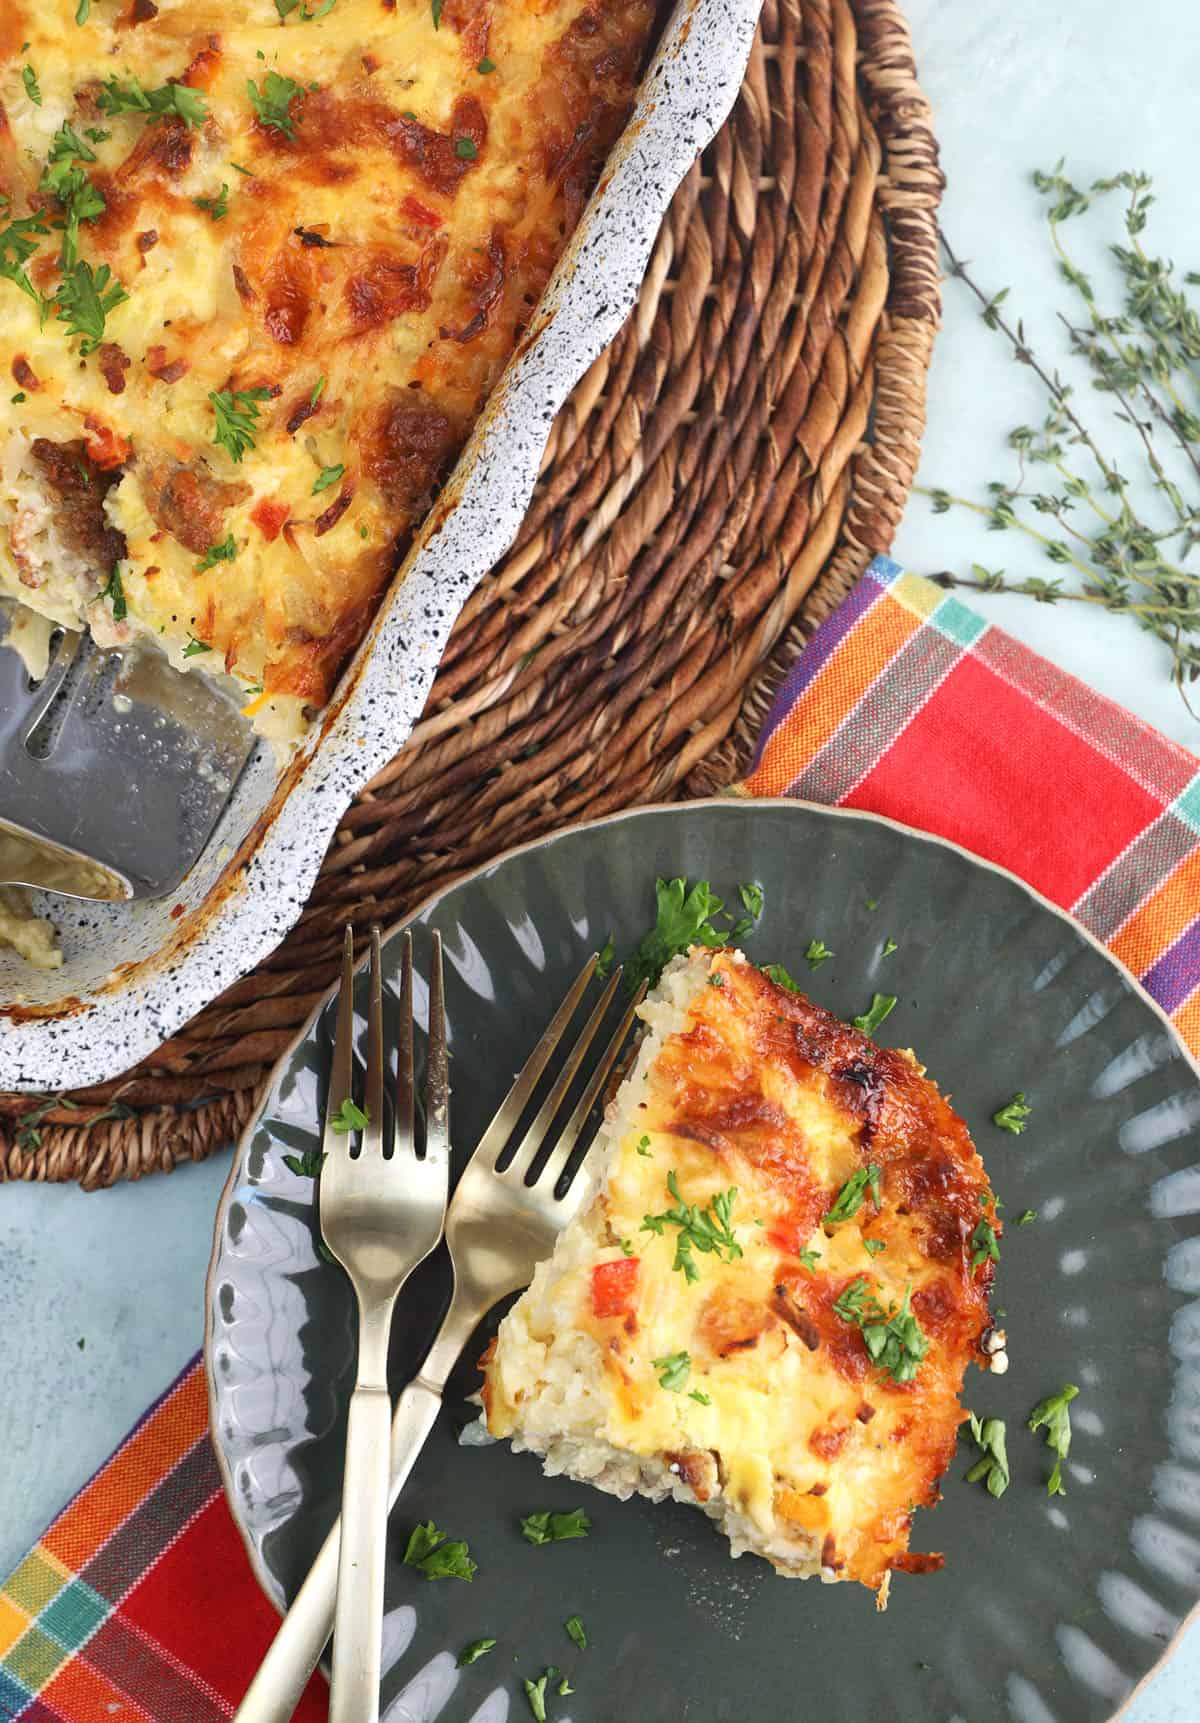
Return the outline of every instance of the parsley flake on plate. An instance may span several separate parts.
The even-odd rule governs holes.
[[[967,1483],[984,1482],[989,1493],[998,1499],[1007,1488],[1010,1481],[1009,1465],[1006,1446],[1006,1426],[1004,1420],[992,1418],[982,1421],[972,1412],[969,1416],[970,1432],[981,1454],[965,1475]]]
[[[497,1643],[496,1639],[492,1637],[485,1637],[476,1640],[467,1645],[459,1655],[456,1661],[458,1667],[468,1667],[493,1650]]]
[[[592,1524],[583,1509],[576,1509],[568,1512],[544,1511],[531,1514],[521,1519],[522,1536],[533,1545],[544,1545],[549,1543],[587,1537]]]
[[[681,1271],[689,1283],[700,1277],[691,1253],[694,1248],[705,1254],[716,1254],[718,1259],[730,1262],[743,1256],[743,1251],[732,1230],[731,1219],[738,1192],[736,1186],[717,1194],[706,1208],[684,1202],[679,1191],[676,1172],[672,1170],[667,1176],[667,1189],[675,1199],[675,1206],[657,1215],[644,1215],[641,1229],[662,1237],[667,1224],[679,1228],[673,1269]]]
[[[595,971],[597,979],[607,978],[611,970],[615,955],[615,944],[614,937],[610,934],[598,953]]]
[[[829,1211],[822,1216],[822,1224],[839,1224],[853,1218],[860,1211],[865,1194],[869,1189],[877,1214],[881,1209],[881,1167],[874,1163],[869,1163],[866,1167],[859,1169],[843,1185]]]
[[[777,964],[762,965],[762,972],[777,985],[792,993],[802,992],[800,986],[789,973],[784,966]]]
[[[585,1628],[580,1616],[576,1614],[568,1618],[564,1624],[565,1629],[572,1641],[581,1649],[588,1649],[588,1640]]]
[[[1026,1208],[1017,1218],[1015,1224],[1020,1227],[1026,1226],[1037,1221],[1038,1217],[1038,1211],[1031,1208]]]
[[[724,909],[724,901],[713,894],[707,881],[700,881],[689,888],[685,878],[668,881],[660,878],[656,883],[656,918],[654,927],[640,941],[626,965],[625,985],[632,994],[644,981],[652,987],[672,957],[685,952],[694,944],[715,948],[726,943],[726,936],[713,925],[712,918]]]
[[[351,1098],[347,1097],[331,1120],[331,1127],[337,1134],[347,1134],[352,1131],[365,1129],[369,1122],[369,1108],[359,1107]]]
[[[211,652],[213,649],[211,645],[189,634],[188,642],[181,655],[185,658],[190,658]]]
[[[1017,1092],[1012,1099],[992,1115],[992,1121],[994,1125],[1013,1134],[1020,1134],[1025,1130],[1027,1121],[1032,1109],[1026,1104],[1024,1092]]]
[[[671,1392],[679,1392],[685,1387],[690,1375],[691,1363],[689,1352],[685,1350],[676,1353],[659,1357],[652,1360],[652,1366],[658,1374],[660,1387]]]
[[[451,1540],[430,1521],[417,1524],[410,1536],[403,1558],[405,1563],[422,1571],[429,1580],[449,1578],[471,1581],[477,1569],[477,1564],[469,1558],[469,1545],[463,1540]]]
[[[547,1668],[536,1683],[528,1678],[523,1680],[523,1686],[535,1723],[546,1723],[547,1718],[546,1707],[546,1686],[556,1672]]]
[[[820,939],[811,939],[804,955],[811,969],[815,970],[822,963],[835,956],[835,952]]]
[[[320,1172],[325,1154],[319,1150],[309,1150],[302,1155],[286,1154],[282,1156],[283,1164],[297,1176],[315,1178]]]
[[[1033,1431],[1045,1426],[1047,1444],[1057,1456],[1047,1486],[1047,1493],[1052,1496],[1066,1494],[1062,1479],[1061,1463],[1069,1454],[1072,1435],[1069,1406],[1080,1390],[1074,1385],[1066,1384],[1057,1393],[1042,1400],[1035,1406],[1028,1420],[1028,1428]]]
[[[874,993],[870,1006],[866,1012],[852,1019],[853,1026],[868,1035],[873,1035],[883,1022],[890,1014],[898,1002],[897,996],[890,996]]]
[[[739,885],[739,895],[746,910],[756,921],[761,915],[764,907],[765,895],[762,887],[757,883]]]

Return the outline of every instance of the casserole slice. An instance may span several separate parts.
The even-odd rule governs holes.
[[[965,1413],[957,1400],[968,1363],[1006,1365],[987,1308],[998,1222],[985,1170],[963,1123],[909,1053],[885,1050],[730,950],[694,950],[671,963],[639,1012],[646,1028],[634,1066],[610,1106],[596,1147],[598,1192],[502,1322],[485,1364],[483,1399],[489,1432],[542,1456],[547,1473],[575,1476],[624,1498],[633,1492],[697,1503],[729,1538],[733,1555],[753,1550],[784,1575],[863,1582],[884,1605],[891,1572],[936,1569],[942,1557],[908,1551],[914,1507],[934,1504]]]

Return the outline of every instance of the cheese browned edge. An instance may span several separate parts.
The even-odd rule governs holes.
[[[735,1554],[754,1549],[786,1574],[861,1581],[885,1599],[890,1572],[936,1569],[941,1556],[908,1551],[914,1508],[935,1504],[964,1414],[957,1400],[969,1362],[986,1367],[992,1259],[979,1260],[971,1237],[982,1221],[1002,1232],[984,1169],[965,1126],[910,1053],[884,1049],[804,996],[777,985],[735,951],[698,951],[668,967],[660,987],[640,1008],[647,1036],[592,1151],[603,1169],[600,1189],[503,1322],[485,1362],[483,1398],[489,1431],[543,1455],[546,1465],[626,1495],[633,1490],[700,1503],[729,1533]],[[898,1382],[870,1362],[860,1325],[843,1319],[834,1306],[862,1278],[885,1312],[910,1304],[929,1346],[912,1382]],[[703,1207],[734,1186],[733,1227],[743,1255],[731,1261],[693,1250],[694,1283],[674,1265],[678,1228],[647,1231],[643,1218],[671,1209],[670,1172],[685,1202]],[[837,1226],[823,1221],[848,1179],[871,1166],[879,1168],[880,1207],[867,1194],[853,1218]],[[686,1351],[690,1368],[678,1392],[661,1386],[662,1360]]]

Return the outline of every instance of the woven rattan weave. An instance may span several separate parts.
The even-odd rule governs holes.
[[[390,923],[434,888],[520,841],[634,803],[709,792],[737,773],[773,686],[815,622],[838,601],[874,553],[889,547],[919,458],[926,374],[939,313],[936,214],[942,183],[928,106],[917,84],[907,27],[894,0],[767,0],[744,86],[731,118],[680,188],[662,230],[638,304],[620,335],[581,382],[553,428],[536,497],[511,552],[478,588],[455,628],[423,717],[408,744],[347,812],[303,918],[277,952],[128,1075],[49,1108],[28,1096],[0,1096],[0,1177],[81,1181],[90,1188],[204,1156],[228,1143],[250,1113],[269,1069],[335,974],[343,924]]]

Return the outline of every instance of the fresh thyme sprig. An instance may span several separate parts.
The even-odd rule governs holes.
[[[1018,460],[1015,481],[989,483],[986,503],[936,488],[917,487],[941,513],[957,506],[981,515],[991,531],[1018,530],[1064,571],[1063,577],[1011,576],[974,562],[969,577],[945,570],[933,577],[943,586],[1021,593],[1048,604],[1067,599],[1129,615],[1170,649],[1173,680],[1190,711],[1186,686],[1200,678],[1200,565],[1189,560],[1200,543],[1200,491],[1190,497],[1191,482],[1200,478],[1200,313],[1185,289],[1200,285],[1200,274],[1188,272],[1181,287],[1172,264],[1147,252],[1142,241],[1153,196],[1147,174],[1126,172],[1096,182],[1084,193],[1063,175],[1061,161],[1052,172],[1033,175],[1036,189],[1050,200],[1046,218],[1060,273],[1073,293],[1073,313],[1059,316],[1091,388],[1110,397],[1112,412],[1104,447],[1085,421],[1072,384],[1038,357],[1019,318],[1013,323],[1005,310],[1009,289],[987,295],[942,235],[950,271],[977,298],[985,324],[1009,341],[1015,361],[1032,369],[1046,392],[1048,410],[1040,427],[1017,426],[1007,439]],[[1118,190],[1127,194],[1123,218],[1126,242],[1109,246],[1122,282],[1123,309],[1116,315],[1102,310],[1095,286],[1063,242],[1063,225]],[[1144,477],[1158,497],[1152,510],[1139,509],[1132,494],[1135,479]],[[1044,489],[1032,477],[1038,467],[1048,475]],[[1067,570],[1079,577],[1077,586],[1066,586]]]

